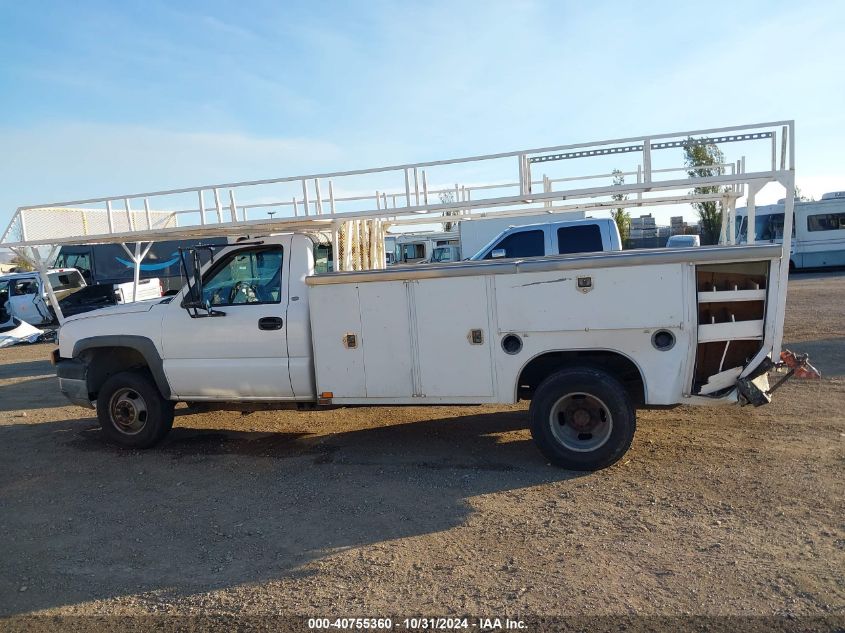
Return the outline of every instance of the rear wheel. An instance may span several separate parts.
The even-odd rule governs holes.
[[[126,447],[139,448],[148,448],[153,446],[166,436],[172,427],[174,414],[174,403],[163,398],[150,375],[143,371],[129,371],[116,374],[106,380],[99,392],[97,400],[97,414],[104,435],[111,441]]]
[[[532,437],[543,455],[554,464],[573,470],[597,470],[611,465],[620,459],[630,447],[636,427],[635,411],[625,388],[618,380],[603,371],[590,368],[573,368],[554,373],[542,382],[534,394],[529,412]]]

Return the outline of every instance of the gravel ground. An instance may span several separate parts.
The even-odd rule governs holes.
[[[525,406],[351,409],[325,412],[179,415],[173,432],[160,448],[144,452],[119,450],[104,443],[91,412],[64,404],[47,360],[52,345],[21,346],[0,351],[0,610],[10,630],[33,625],[21,615],[199,615],[216,617],[277,614],[312,616],[493,616],[666,615],[748,616],[827,617],[845,623],[845,528],[843,524],[845,415],[845,273],[795,275],[790,282],[786,341],[796,351],[808,351],[825,376],[823,381],[787,383],[768,407],[708,410],[695,408],[640,412],[638,432],[631,451],[618,465],[598,473],[573,473],[549,466],[531,444]]]

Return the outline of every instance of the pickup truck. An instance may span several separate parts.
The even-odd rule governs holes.
[[[498,234],[469,259],[474,261],[487,259],[536,257],[546,255],[622,250],[621,238],[615,221],[610,218],[571,220],[526,224],[510,227]]]
[[[126,304],[68,318],[60,330],[54,357],[61,391],[75,404],[95,408],[105,437],[123,446],[146,449],[160,442],[172,427],[176,402],[232,409],[399,405],[473,405],[530,401],[529,424],[534,440],[547,461],[570,469],[591,470],[613,465],[628,449],[635,434],[637,409],[679,405],[763,404],[769,400],[767,374],[779,328],[775,309],[766,309],[785,289],[778,286],[781,246],[759,245],[545,256],[528,259],[466,261],[433,266],[396,266],[383,270],[315,273],[315,252],[326,245],[312,233],[295,232],[259,237],[224,248],[174,296],[161,300]]]

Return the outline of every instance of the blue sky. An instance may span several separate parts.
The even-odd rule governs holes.
[[[264,2],[259,0],[184,2],[25,2],[0,0],[0,225],[20,205],[126,192],[408,162],[639,134],[792,118],[797,120],[798,184],[807,194],[845,188],[845,53],[842,48],[843,2],[482,2]]]

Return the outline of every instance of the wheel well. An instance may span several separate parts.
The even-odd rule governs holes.
[[[126,347],[101,347],[88,350],[82,353],[81,358],[88,364],[87,379],[88,391],[93,400],[107,379],[114,374],[132,369],[149,368],[147,361],[138,350]]]
[[[537,387],[551,374],[562,369],[573,367],[590,367],[604,371],[613,376],[623,384],[635,406],[643,405],[645,401],[645,384],[640,370],[632,360],[620,353],[602,350],[576,350],[572,351],[560,351],[544,353],[534,358],[525,365],[520,373],[517,383],[517,398],[530,401]]]

